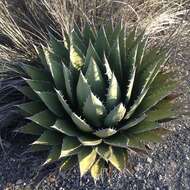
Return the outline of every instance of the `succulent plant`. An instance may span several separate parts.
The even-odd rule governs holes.
[[[39,56],[39,61],[34,64],[22,64],[18,71],[26,83],[26,85],[19,89],[24,95],[28,97],[29,101],[19,106],[25,113],[30,122],[20,128],[20,132],[37,136],[31,147],[33,151],[40,151],[45,150],[49,151],[45,164],[59,160],[60,168],[63,171],[72,167],[74,164],[79,163],[80,172],[82,177],[89,170],[94,180],[98,179],[104,169],[112,166],[121,171],[128,165],[128,157],[132,151],[138,153],[146,151],[148,144],[161,141],[163,136],[168,132],[160,123],[175,118],[174,102],[171,93],[175,88],[177,83],[172,78],[170,72],[166,72],[163,66],[168,61],[168,55],[158,48],[149,49],[146,44],[148,39],[143,32],[137,35],[135,30],[127,32],[125,28],[120,24],[114,28],[110,25],[105,27],[103,25],[98,31],[87,24],[81,32],[76,25],[70,34],[65,33],[63,40],[59,40],[52,34],[50,34],[50,40],[47,47],[36,48]]]

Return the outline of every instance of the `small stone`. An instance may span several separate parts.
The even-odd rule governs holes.
[[[152,159],[149,157],[148,156],[147,161],[148,163],[152,163]]]
[[[21,185],[23,183],[22,179],[20,179],[16,181],[16,185]]]

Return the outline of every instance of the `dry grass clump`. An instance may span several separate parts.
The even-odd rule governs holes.
[[[33,46],[35,44],[44,43],[48,40],[47,31],[52,30],[62,33],[66,30],[68,32],[72,27],[75,21],[82,28],[85,22],[87,22],[95,26],[112,21],[114,23],[122,20],[129,28],[137,25],[141,28],[146,28],[147,33],[153,38],[153,42],[161,40],[162,42],[168,40],[173,36],[173,40],[180,35],[176,32],[176,28],[180,27],[181,28],[187,25],[187,20],[185,20],[188,13],[188,1],[182,0],[176,0],[172,1],[166,0],[165,1],[161,0],[156,1],[152,0],[141,1],[141,0],[120,1],[116,0],[109,0],[105,1],[101,0],[92,1],[84,0],[69,0],[65,1],[61,0],[53,1],[55,0],[0,0],[0,33],[4,41],[8,42],[8,47],[19,53],[18,56],[24,55],[25,58],[30,58],[36,55]],[[5,53],[1,53],[1,58],[10,55],[10,60],[12,60],[12,52],[1,46],[0,51]]]

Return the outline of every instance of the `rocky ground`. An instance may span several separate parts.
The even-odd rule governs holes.
[[[73,169],[72,171],[65,174],[63,173],[57,176],[53,175],[49,175],[44,179],[42,180],[40,184],[32,186],[33,180],[36,174],[36,168],[38,168],[43,159],[37,155],[33,154],[23,154],[23,147],[15,146],[9,143],[5,143],[4,150],[0,156],[0,189],[9,190],[33,190],[34,186],[40,190],[73,190],[77,189],[82,190],[90,190],[94,189],[101,190],[122,190],[126,189],[137,190],[147,189],[154,190],[186,190],[190,189],[190,120],[184,117],[183,120],[174,122],[170,127],[175,131],[166,141],[159,145],[156,145],[155,150],[148,158],[142,158],[135,160],[136,165],[135,169],[136,171],[132,177],[127,172],[119,173],[114,172],[110,179],[106,178],[102,179],[95,185],[92,180],[88,175],[80,179],[78,169]]]

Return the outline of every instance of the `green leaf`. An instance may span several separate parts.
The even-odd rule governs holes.
[[[62,141],[62,135],[59,135],[61,134],[54,132],[56,131],[47,130],[45,131],[44,131],[42,135],[35,141],[31,144],[35,145],[33,144],[46,145],[60,145]]]
[[[83,55],[87,54],[86,53],[87,48],[82,40],[82,35],[80,38],[79,33],[77,33],[74,29],[71,33],[71,39],[70,54],[70,58],[73,66],[76,68],[80,69],[84,63],[83,59]]]
[[[64,42],[65,41],[59,40],[53,35],[54,34],[49,33],[50,39],[50,45],[55,55],[61,59],[65,61],[63,62],[67,64],[67,65],[69,64],[68,59],[69,61],[69,52],[67,48],[65,47]]]
[[[105,54],[104,55],[104,61],[105,73],[108,79],[109,82],[111,80],[113,75],[111,69],[107,58]]]
[[[45,54],[47,63],[49,67],[50,71],[54,81],[57,88],[57,89],[61,90],[65,90],[65,83],[63,82],[64,78],[63,76],[62,65],[58,58],[51,52],[49,50],[45,49],[44,50]]]
[[[69,105],[64,97],[63,93],[61,93],[63,92],[55,89],[56,92],[59,100],[61,103],[65,111],[71,116],[72,112],[72,111]]]
[[[127,132],[130,134],[137,134],[145,132],[150,131],[153,129],[157,128],[158,127],[158,123],[145,120],[144,121],[135,126],[131,128],[126,131]]]
[[[105,89],[105,83],[100,70],[94,59],[92,58],[89,65],[88,66],[85,76],[85,78],[86,78],[91,89],[94,94],[95,94],[99,97],[103,97]]]
[[[72,168],[76,165],[77,161],[78,161],[76,156],[69,156],[71,157],[66,158],[68,157],[63,158],[63,162],[62,160],[59,170],[63,172],[64,172]]]
[[[81,130],[85,132],[92,132],[93,130],[90,125],[85,122],[85,120],[81,119],[79,116],[74,113],[72,113],[71,118],[77,127]]]
[[[87,99],[84,105],[83,110],[84,114],[86,119],[95,126],[101,126],[103,118],[105,117],[106,111],[105,107],[104,106],[100,100],[94,95],[91,92]]]
[[[96,35],[91,26],[87,23],[86,22],[83,32],[83,36],[86,46],[88,46],[91,40],[92,43],[96,42],[95,41]]]
[[[67,94],[71,102],[74,103],[74,94],[73,90],[74,92],[73,83],[73,79],[70,71],[67,67],[63,65],[63,71],[64,75],[65,83]]]
[[[157,61],[153,63],[155,64],[148,65],[150,66],[147,68],[139,74],[139,77],[136,83],[139,83],[141,87],[139,87],[140,91],[139,96],[135,101],[133,105],[131,107],[128,113],[125,118],[127,119],[135,112],[136,108],[140,105],[147,93],[150,87],[149,87],[152,83],[156,77],[159,71],[160,67],[160,64],[163,62],[160,60]]]
[[[84,60],[83,55],[81,51],[78,47],[71,45],[70,48],[70,58],[72,66],[77,69],[80,70],[80,69],[84,64]]]
[[[78,37],[78,38],[82,39],[82,34],[80,30],[78,25],[77,25],[75,21],[74,26],[74,28],[72,32],[74,31],[75,33]]]
[[[113,32],[114,30],[113,23],[111,22],[107,24],[105,28],[105,32],[108,40],[109,42],[109,44],[111,44]]]
[[[125,115],[126,109],[122,103],[120,103],[120,104],[110,111],[110,112],[106,117],[104,122],[105,126],[109,127],[117,125],[123,118]]]
[[[110,128],[106,128],[104,129],[100,129],[94,132],[93,134],[101,138],[105,138],[113,135],[117,133],[117,130]]]
[[[34,80],[50,81],[52,80],[48,72],[47,73],[44,69],[40,69],[35,66],[32,66],[28,64],[22,64],[22,67],[28,75],[29,76]]]
[[[16,106],[25,112],[33,115],[34,114],[35,114],[42,111],[46,108],[42,102],[40,101],[34,101],[30,102],[18,105]]]
[[[159,58],[156,60],[154,60],[147,65],[148,66],[143,69],[139,69],[141,70],[137,73],[138,77],[136,81],[135,86],[136,90],[138,88],[137,94],[143,93],[143,91],[147,88],[149,88],[152,83],[155,79],[160,71],[162,65],[164,65],[167,60],[165,56],[163,56],[160,52]]]
[[[90,88],[86,79],[82,73],[81,71],[79,77],[79,78],[77,86],[77,99],[80,107],[82,107],[84,103],[89,95],[91,90],[90,89]]]
[[[146,114],[142,114],[142,115],[138,117],[139,116],[135,117],[137,118],[131,119],[128,121],[127,122],[125,125],[121,126],[122,127],[118,130],[125,130],[135,126],[140,123],[144,120],[146,120],[144,119],[148,116]]]
[[[61,151],[61,145],[55,145],[57,146],[53,146],[50,151],[46,160],[43,165],[45,165],[52,162],[59,160],[60,155]]]
[[[46,58],[44,52],[44,48],[41,44],[41,47],[39,48],[34,45],[34,47],[40,59],[41,63],[46,70],[49,70],[48,67],[46,60]]]
[[[122,24],[120,21],[119,25],[118,23],[114,29],[114,31],[113,31],[109,40],[110,42],[110,46],[112,47],[117,39],[118,39],[122,31]]]
[[[78,157],[80,170],[81,177],[91,168],[94,163],[96,159],[96,151],[94,149],[85,147],[86,148],[84,148],[78,153]]]
[[[111,49],[110,54],[109,60],[110,66],[116,77],[119,82],[121,82],[123,78],[122,65],[121,61],[120,48],[119,44],[119,40],[118,38],[114,44]]]
[[[34,91],[52,91],[53,87],[53,84],[47,81],[34,80],[23,78]]]
[[[56,115],[61,117],[62,116],[66,115],[65,114],[61,104],[58,98],[56,93],[54,92],[44,92],[36,91],[36,92],[44,103],[48,108],[51,111]]]
[[[80,147],[81,147],[81,143],[75,138],[73,137],[69,137],[67,136],[63,138],[63,142],[61,152],[60,158],[65,157],[72,155],[78,154],[76,153],[78,152]]]
[[[101,144],[102,140],[102,139],[96,137],[96,136],[91,135],[87,134],[89,135],[80,135],[78,138],[79,141],[85,146],[95,146]]]
[[[148,91],[148,87],[147,89],[143,90],[141,94],[139,96],[135,101],[132,106],[131,106],[124,119],[126,119],[126,120],[130,118],[132,114],[136,111],[137,108],[140,104],[146,95]]]
[[[153,48],[151,49],[147,52],[144,54],[141,65],[138,69],[139,73],[143,71],[145,69],[150,65],[155,63],[155,60],[158,60],[160,56],[158,52],[159,52],[159,49],[157,48]]]
[[[126,39],[126,47],[127,49],[126,50],[128,51],[134,46],[136,33],[137,32],[137,28],[135,27],[128,35]]]
[[[50,111],[46,110],[44,111],[43,111],[34,115],[33,116],[28,118],[30,120],[39,125],[43,127],[48,128],[54,124],[56,120],[55,117]]]
[[[99,158],[93,165],[91,168],[91,175],[95,180],[99,179],[99,178],[102,173],[104,168],[105,162],[104,160]]]
[[[161,141],[163,139],[163,135],[166,135],[169,131],[169,130],[162,128],[156,128],[156,129],[149,131],[138,134],[133,135],[129,136],[129,141],[128,145],[129,147],[140,148],[144,148],[146,144],[150,143],[151,142],[157,143]]]
[[[153,109],[147,112],[147,119],[145,120],[152,121],[157,121],[169,118],[175,117],[176,115],[175,111],[173,111],[173,107],[174,105],[170,102],[167,100],[163,100],[157,104]]]
[[[121,32],[119,34],[119,41],[120,49],[121,61],[123,64],[123,66],[125,62],[126,64],[127,58],[126,53],[127,55],[126,48],[126,27],[122,27],[121,30]],[[124,66],[123,69],[123,75],[127,74],[126,73],[125,69],[124,71]]]
[[[68,136],[77,136],[81,133],[76,129],[75,125],[65,119],[66,120],[57,119],[54,125],[50,127],[54,129],[55,129],[60,132]]]
[[[141,67],[143,58],[145,54],[146,44],[147,46],[148,37],[146,37],[139,43],[138,44],[138,49],[136,61],[136,67],[139,68]]]
[[[120,148],[112,148],[112,153],[110,157],[109,158],[110,163],[116,168],[120,171],[124,170],[126,166],[126,158],[124,150]]]
[[[138,111],[137,109],[137,113],[144,113],[144,112],[149,110],[157,104],[172,92],[176,87],[177,82],[175,81],[171,81],[173,82],[168,82],[163,85],[160,85],[157,89],[151,90],[151,88],[139,106]]]
[[[97,146],[96,149],[95,149],[98,155],[105,160],[108,161],[110,156],[111,156],[112,152],[112,150],[111,146],[109,146],[105,144],[101,144]]]
[[[42,134],[44,132],[44,128],[43,128],[40,126],[32,122],[29,123],[22,127],[17,130],[17,132],[27,134],[33,135],[37,135],[37,136]]]
[[[96,48],[98,55],[101,57],[99,58],[103,58],[103,53],[105,52],[108,56],[109,50],[110,52],[110,47],[106,34],[104,27],[102,26],[98,32],[96,41],[95,46],[95,50]]]
[[[125,98],[126,106],[129,101],[131,97],[134,84],[136,73],[136,64],[137,54],[138,46],[135,46],[134,50],[133,48],[132,51],[130,53],[130,60],[129,58],[130,64],[131,65],[130,72],[129,83],[127,88],[126,99]]]
[[[21,87],[15,87],[17,90],[30,99],[35,101],[38,100],[39,100],[39,99],[38,95],[29,87],[27,86],[23,86]]]
[[[112,77],[109,83],[108,92],[106,98],[106,107],[110,110],[114,108],[120,101],[121,97],[121,93],[119,85],[115,76],[113,72]]]
[[[89,64],[90,64],[92,57],[98,65],[100,69],[102,72],[103,74],[103,70],[104,71],[102,66],[102,62],[97,52],[96,51],[96,50],[91,42],[89,43],[89,47],[88,47],[85,59],[85,62],[83,70],[84,72],[85,73],[87,69]]]
[[[109,145],[119,147],[127,148],[129,139],[128,138],[125,134],[117,133],[117,134],[107,138],[103,139],[104,142]]]

